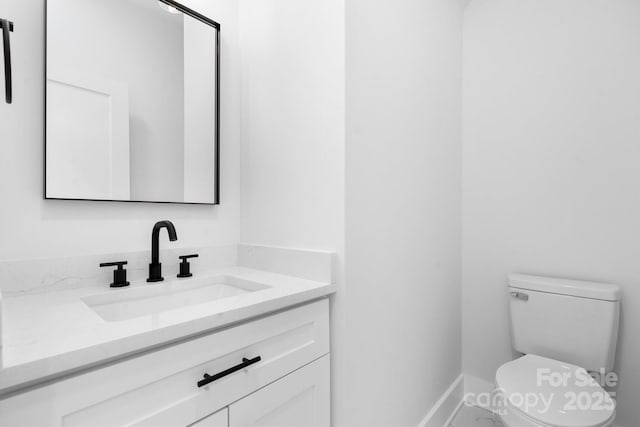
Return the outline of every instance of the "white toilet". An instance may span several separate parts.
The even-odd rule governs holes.
[[[613,368],[617,340],[620,309],[620,288],[616,285],[515,274],[509,276],[509,299],[511,319],[512,347],[524,356],[500,366],[496,373],[495,384],[497,389],[495,409],[506,427],[606,427],[612,425],[615,417],[615,403],[601,385],[615,380],[613,374],[601,375],[602,381],[595,381],[587,372],[610,373]]]

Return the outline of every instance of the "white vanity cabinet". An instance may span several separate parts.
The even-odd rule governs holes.
[[[54,426],[58,427],[137,426],[182,426],[213,427],[269,426],[324,427],[330,424],[329,389],[329,301],[325,299],[206,334],[139,355],[115,361],[108,365],[61,378],[0,399],[0,426]],[[206,374],[214,375],[259,356],[261,360],[198,388],[198,383]]]
[[[229,423],[229,413],[228,408],[225,408],[191,425],[190,427],[228,427]]]
[[[245,397],[225,408],[191,425],[191,427],[297,427],[330,426],[329,375],[329,354],[318,360]]]
[[[229,410],[230,427],[299,427],[330,426],[329,377],[329,357],[328,355],[290,374],[270,385],[230,405]]]

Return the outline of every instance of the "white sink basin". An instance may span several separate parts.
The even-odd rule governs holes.
[[[203,279],[195,279],[145,285],[82,298],[82,301],[106,321],[117,321],[130,319],[143,316],[156,314],[166,311],[236,296],[267,289],[268,286],[236,277],[226,275]]]

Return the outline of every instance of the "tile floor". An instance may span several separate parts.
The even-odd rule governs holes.
[[[463,405],[458,412],[448,427],[503,427],[503,425],[494,414],[489,411],[476,407]]]

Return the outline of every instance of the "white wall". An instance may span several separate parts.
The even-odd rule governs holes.
[[[623,286],[623,309],[617,369],[620,376],[618,422],[622,426],[635,426],[640,417],[637,401],[640,390],[640,344],[637,338],[637,327],[640,323],[640,173],[640,53],[640,2],[629,0],[487,0],[471,2],[464,17],[464,77],[463,304],[463,371],[492,382],[496,368],[513,357],[509,342],[507,301],[505,293],[506,275],[513,271],[614,282]]]
[[[344,169],[344,0],[240,0],[242,67],[242,110],[243,114],[242,157],[242,240],[283,246],[335,249],[343,239]]]
[[[338,253],[337,275],[340,289],[332,304],[332,402],[334,410],[344,397],[343,352],[344,283],[343,279],[344,247],[345,55],[344,0],[240,0],[241,46],[243,51],[242,88],[243,133],[242,138],[242,206],[241,240],[245,242],[294,247],[332,250]]]
[[[233,0],[191,0],[185,3],[222,23],[222,69],[225,85],[222,94],[221,142],[222,146],[221,207],[204,207],[128,203],[47,201],[43,200],[43,169],[44,1],[28,1],[0,0],[1,14],[15,21],[15,31],[12,35],[12,51],[14,62],[14,103],[10,105],[0,102],[0,222],[4,225],[0,243],[0,259],[11,259],[131,251],[150,249],[151,226],[158,219],[173,219],[180,239],[172,247],[188,247],[236,242],[239,234],[239,177],[240,91],[237,25],[237,3]]]
[[[461,372],[460,242],[461,142],[460,130],[461,94],[461,4],[450,0],[387,0],[383,1],[349,0],[347,4],[347,104],[346,259],[346,323],[348,338],[344,351],[348,360],[344,374],[348,376],[343,412],[348,426],[416,426]]]

